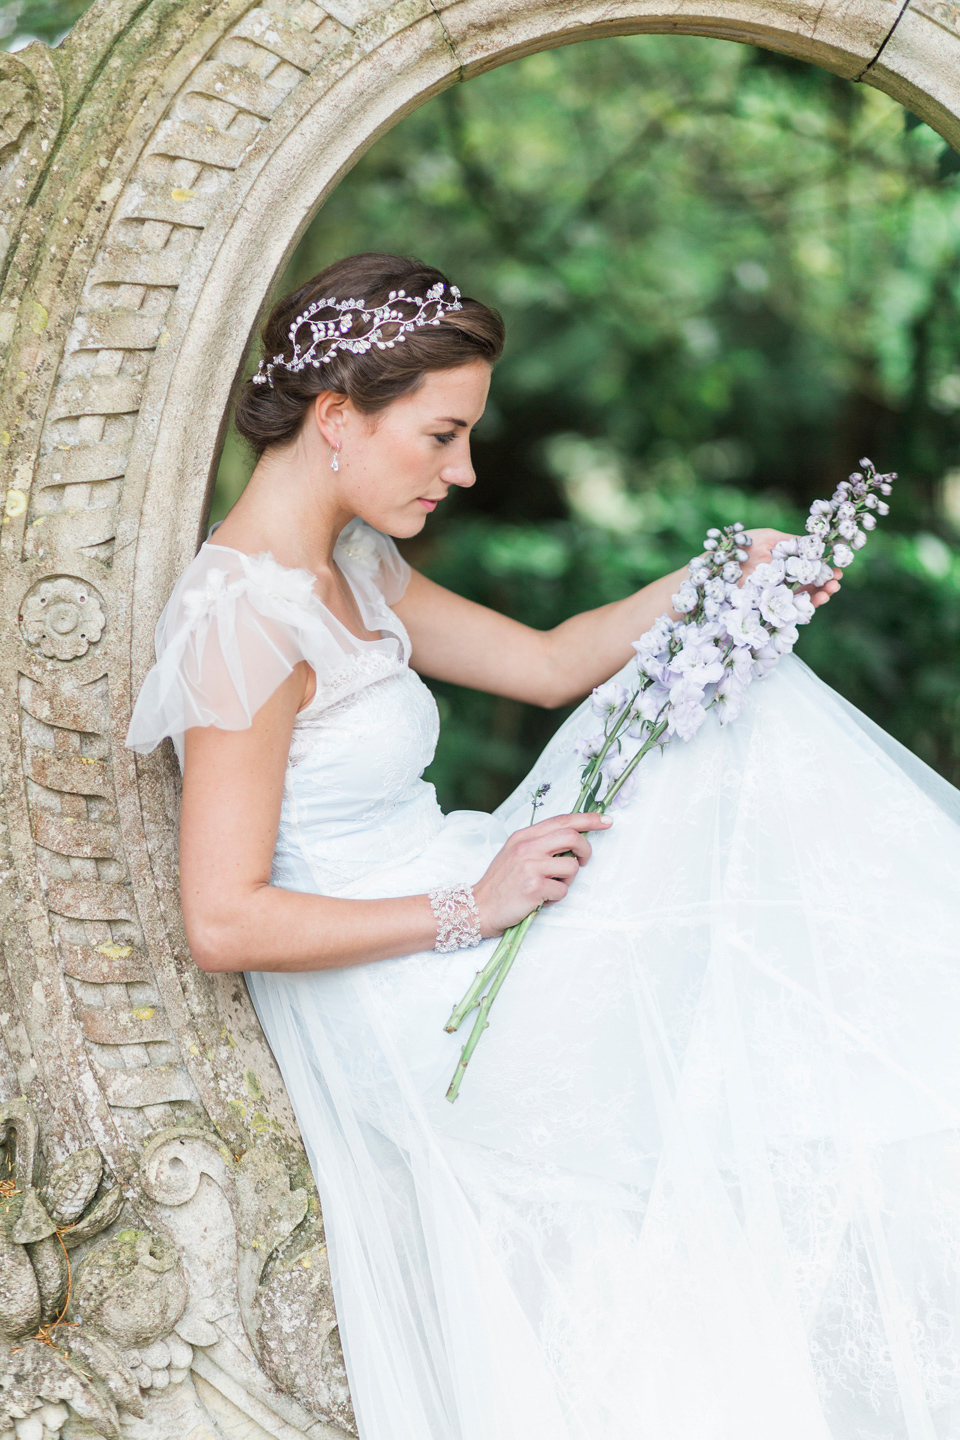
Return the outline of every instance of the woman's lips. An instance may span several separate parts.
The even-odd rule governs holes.
[[[424,497],[418,497],[418,502],[429,512],[435,509],[438,502],[437,500]]]

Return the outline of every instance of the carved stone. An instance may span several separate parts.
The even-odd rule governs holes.
[[[98,0],[56,51],[37,43],[0,58],[0,325],[5,410],[0,429],[5,512],[1,530],[0,909],[6,963],[0,973],[0,1102],[30,1102],[5,1123],[4,1143],[37,1125],[37,1172],[25,1181],[15,1142],[12,1207],[0,1217],[0,1290],[12,1296],[4,1335],[28,1336],[57,1313],[66,1253],[75,1267],[70,1353],[29,1338],[6,1340],[0,1383],[20,1440],[123,1434],[131,1440],[334,1437],[355,1433],[335,1323],[319,1206],[291,1108],[240,977],[203,975],[190,961],[179,916],[174,825],[179,777],[168,749],[139,762],[122,745],[132,698],[152,659],[152,630],[168,592],[199,542],[230,394],[270,288],[315,209],[373,137],[425,99],[490,67],[553,44],[632,31],[699,33],[768,46],[886,90],[960,148],[960,26],[955,5],[927,0],[486,0]]]
[[[100,640],[105,624],[102,598],[93,586],[72,577],[57,577],[36,582],[24,598],[20,614],[21,631],[27,646],[46,657],[67,660],[81,657]]]

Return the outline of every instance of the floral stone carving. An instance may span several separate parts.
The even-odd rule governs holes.
[[[41,1164],[38,1122],[28,1102],[19,1099],[0,1108],[0,1436],[12,1431],[19,1440],[39,1440],[58,1434],[71,1409],[109,1440],[119,1440],[118,1405],[142,1415],[139,1387],[108,1338],[63,1323],[71,1289],[70,1251],[105,1230],[118,1217],[124,1198],[119,1185],[104,1186],[103,1161],[96,1147],[82,1148],[51,1169],[38,1186]]]
[[[187,1286],[176,1247],[164,1237],[141,1230],[123,1230],[92,1252],[79,1270],[70,1313],[78,1321],[96,1326],[125,1349],[151,1345],[173,1328],[185,1309],[188,1295]]]
[[[58,577],[43,580],[31,588],[24,600],[20,615],[21,631],[28,645],[47,657],[66,661],[83,656],[91,646],[99,641],[106,623],[101,597],[93,587],[75,577]]]
[[[190,1125],[159,1132],[145,1145],[142,1172],[145,1193],[154,1201],[158,1220],[179,1246],[190,1281],[189,1304],[176,1326],[176,1335],[216,1357],[225,1343],[248,1353],[283,1390],[295,1395],[308,1412],[333,1420],[350,1435],[357,1434],[337,1330],[328,1262],[318,1215],[311,1215],[309,1196],[305,1189],[292,1189],[287,1172],[269,1143],[258,1143],[237,1159],[211,1132]]]

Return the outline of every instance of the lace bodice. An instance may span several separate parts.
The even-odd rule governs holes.
[[[312,886],[322,893],[339,894],[362,890],[371,875],[416,855],[438,833],[442,819],[433,786],[420,778],[435,749],[439,724],[435,702],[429,690],[405,664],[379,655],[360,656],[356,659],[357,678],[366,681],[336,704],[313,704],[297,717],[286,773],[272,880],[286,888],[301,889],[308,873]]]

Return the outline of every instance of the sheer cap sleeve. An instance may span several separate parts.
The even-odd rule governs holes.
[[[315,593],[313,573],[280,565],[269,553],[253,556],[208,541],[180,578],[160,618],[156,632],[156,664],[147,675],[132,714],[125,744],[143,754],[170,736],[182,766],[184,731],[195,726],[214,726],[231,731],[248,728],[259,709],[302,659],[312,667],[318,684],[314,704],[332,703],[362,686],[374,673],[405,664],[410,644],[404,628],[387,607],[405,590],[411,572],[391,540],[357,519],[342,531],[334,555],[348,579],[368,630],[382,633],[381,640],[361,641],[334,618]],[[358,655],[380,651],[376,665],[357,663]]]
[[[389,607],[401,599],[410,580],[411,568],[401,556],[394,541],[389,537],[374,529],[358,517],[349,523],[340,534],[335,551],[335,558],[341,567],[350,569],[352,577],[373,586]]]
[[[183,759],[183,734],[189,727],[214,725],[231,731],[250,727],[254,715],[304,656],[301,638],[303,610],[312,590],[313,578],[309,572],[282,568],[269,556],[250,557],[223,547],[205,545],[181,577],[162,613],[156,632],[157,662],[146,678],[133,711],[125,744],[142,754],[154,749],[166,735],[172,737],[181,763]]]

